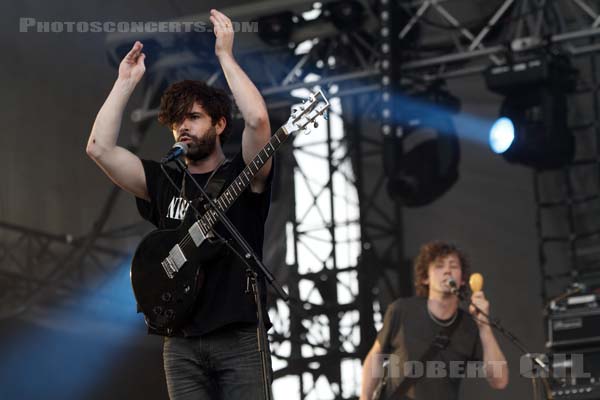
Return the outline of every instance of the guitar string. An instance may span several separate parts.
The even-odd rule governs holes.
[[[186,178],[187,174],[182,170],[183,175],[182,176],[182,183],[181,187],[180,196],[186,201],[188,205],[188,210],[190,206],[191,206],[195,212],[199,212],[193,205],[192,201],[187,198],[186,191]],[[227,160],[226,158],[219,163],[215,169],[214,169],[204,185],[204,190],[212,179],[216,173]],[[193,240],[191,236],[188,231],[184,237],[179,243],[180,247],[186,246]]]
[[[239,194],[232,196],[232,202],[236,200],[246,187],[250,184],[251,180],[246,174],[246,170],[250,171],[250,176],[253,177],[272,156],[284,141],[278,136],[284,135],[283,140],[287,138],[283,129],[279,128],[269,141],[258,154],[254,158],[252,162],[246,166],[240,175],[233,181],[231,186],[239,180],[241,180],[242,188],[238,185]],[[210,224],[203,223],[199,224],[204,235],[208,234],[214,225],[215,224],[209,220]],[[188,232],[180,242],[180,247],[186,246],[194,240]],[[202,222],[209,213],[207,211],[200,219],[198,222]],[[182,183],[182,193],[185,189],[185,174]],[[265,162],[260,157],[260,153],[265,152]],[[242,179],[242,173],[249,182],[244,183]],[[253,172],[249,165],[254,164],[256,171]],[[257,158],[262,165],[259,168],[256,164]],[[272,153],[269,155],[267,148],[270,146]],[[216,168],[215,170],[209,179],[210,180],[216,171]],[[275,146],[275,139],[278,143]],[[185,199],[185,192],[182,197]],[[201,228],[205,227],[206,231]],[[175,186],[174,182],[170,182]],[[229,188],[225,191],[228,192]],[[225,211],[223,208],[221,211]],[[189,203],[190,201],[186,199]],[[204,224],[208,225],[204,226]]]
[[[199,220],[201,232],[205,235],[207,235],[215,224],[216,220],[214,221],[210,218],[215,218],[215,212],[211,210],[206,212]],[[221,203],[221,199],[225,193],[229,192],[229,187],[216,201],[217,205],[222,212],[226,211],[228,207],[224,207]],[[188,232],[181,242],[181,246],[186,246],[193,240]],[[233,184],[241,180],[241,175],[232,182]],[[233,200],[237,199],[238,195],[231,196]],[[245,174],[247,167],[241,172]],[[245,185],[242,180],[242,185]]]
[[[277,131],[265,146],[257,155],[253,160],[251,164],[247,165],[239,176],[232,183],[232,185],[239,181],[242,183],[241,188],[238,183],[238,195],[232,196],[232,202],[235,201],[250,182],[252,180],[246,174],[246,170],[250,171],[250,177],[256,174],[272,156],[284,141],[278,136],[285,135],[285,133],[281,127]],[[200,219],[201,230],[205,236],[208,234],[214,225],[214,223],[209,220],[210,223],[206,223],[204,220],[208,213],[205,213]],[[181,241],[179,246],[186,246],[192,242],[193,240],[188,231]],[[265,153],[265,162],[260,157],[261,151]],[[246,177],[249,183],[243,183],[242,174]],[[253,162],[256,170],[254,173],[250,167]],[[262,165],[259,168],[256,163],[257,158]],[[268,149],[270,145],[271,153],[270,155]],[[275,140],[277,140],[278,144],[274,144]],[[182,183],[185,184],[185,179]],[[228,192],[229,188],[225,191]],[[236,193],[235,189],[233,193]],[[225,211],[222,208],[221,211]]]
[[[277,148],[273,144],[271,139],[265,147],[261,150],[249,165],[247,165],[237,178],[232,183],[230,187],[234,184],[238,183],[238,193],[234,195],[229,194],[232,199],[231,203],[237,199],[242,192],[250,183],[254,175],[259,171],[275,152]],[[212,229],[217,221],[211,221],[210,216],[215,217],[210,210],[202,216],[199,221],[202,233],[206,236]],[[194,240],[188,232],[181,241],[180,247],[184,247],[191,243]],[[220,211],[224,212],[230,206],[224,207],[219,203],[221,198],[227,193],[229,192],[229,187],[217,200],[216,202],[219,207]],[[185,179],[183,179],[182,186],[182,193],[184,198],[189,203],[185,195]],[[267,148],[270,144],[272,149],[272,154],[269,155]],[[260,157],[260,153],[265,152],[265,162]],[[242,173],[248,181],[246,184],[242,178]],[[251,164],[253,164],[257,171],[252,171]],[[209,181],[220,166],[217,168],[209,178]],[[256,162],[257,158],[262,165],[258,166]],[[249,178],[247,174],[248,170],[251,173]],[[278,137],[277,139],[281,144],[282,142]],[[238,181],[241,181],[241,189]],[[208,218],[208,223],[204,220]]]

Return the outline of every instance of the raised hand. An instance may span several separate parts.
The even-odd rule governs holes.
[[[213,25],[216,38],[215,47],[215,54],[219,57],[226,55],[233,55],[233,47],[234,33],[231,20],[224,14],[214,9],[211,9],[210,14],[210,20]]]
[[[133,47],[120,63],[118,75],[119,79],[132,81],[134,83],[138,83],[141,79],[145,71],[145,63],[144,65],[145,55],[142,51],[143,45],[140,41],[136,41]]]

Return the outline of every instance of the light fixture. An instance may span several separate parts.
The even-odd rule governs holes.
[[[366,16],[365,12],[365,8],[359,1],[353,0],[341,0],[327,3],[324,8],[324,15],[328,17],[338,29],[343,31],[358,30],[364,21]]]
[[[295,21],[297,20],[294,13],[290,11],[284,11],[279,13],[265,16],[258,19],[258,36],[266,43],[273,46],[279,46],[288,45],[291,39],[291,36],[293,32]]]
[[[449,190],[458,179],[458,169],[460,158],[460,147],[452,117],[460,108],[460,102],[442,87],[443,83],[438,82],[426,90],[406,98],[397,97],[395,104],[396,115],[392,117],[400,127],[390,135],[385,135],[383,148],[384,168],[388,178],[387,189],[390,196],[404,206],[409,207],[423,206],[431,203]]]
[[[492,150],[497,154],[501,154],[508,150],[514,141],[515,133],[514,125],[511,119],[506,117],[501,117],[495,121],[490,129],[489,144]]]
[[[576,74],[567,58],[554,55],[534,58],[511,64],[492,68],[485,73],[486,83],[489,89],[505,96],[501,106],[499,118],[493,125],[489,133],[489,141],[492,151],[502,155],[508,162],[523,164],[540,170],[558,168],[568,164],[573,160],[575,144],[574,137],[568,126],[568,93],[573,90]]]

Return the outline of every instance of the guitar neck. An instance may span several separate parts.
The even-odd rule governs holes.
[[[286,140],[289,134],[284,127],[280,127],[267,143],[229,186],[218,198],[215,203],[221,212],[226,212],[229,208],[241,194],[247,188],[254,177],[258,172],[273,155],[284,141]],[[214,226],[218,220],[217,214],[213,209],[203,215],[199,221],[200,225],[206,228],[206,232]]]

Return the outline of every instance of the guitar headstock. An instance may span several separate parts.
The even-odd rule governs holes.
[[[314,128],[318,126],[316,120],[319,116],[323,116],[326,112],[330,105],[330,104],[320,88],[318,91],[314,91],[302,104],[295,106],[292,113],[285,126],[287,133],[289,134],[296,131],[304,131],[306,134],[311,129],[309,125],[313,124]]]

